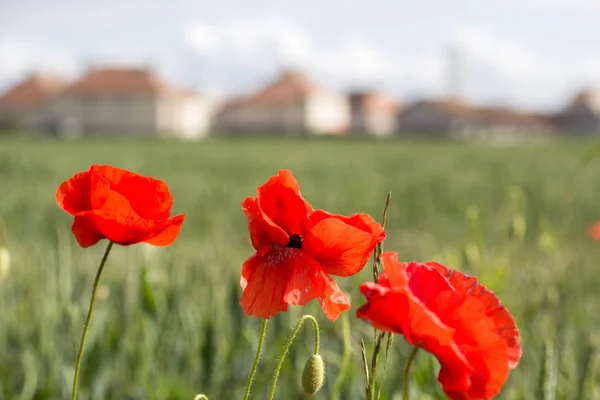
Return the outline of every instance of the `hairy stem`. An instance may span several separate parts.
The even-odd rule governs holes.
[[[251,388],[258,365],[259,364],[265,338],[266,334],[268,319],[263,319],[261,329],[257,351],[255,357],[248,380],[244,396],[244,400],[247,400],[249,397]]]
[[[282,355],[279,361],[274,374],[268,400],[273,400],[275,393],[277,381],[280,372],[284,361],[287,354],[300,328],[305,320],[310,320],[315,328],[315,341],[314,354],[318,354],[320,341],[319,329],[318,324],[316,320],[313,316],[309,315],[303,315],[296,325],[285,347]]]

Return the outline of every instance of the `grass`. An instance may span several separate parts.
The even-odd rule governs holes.
[[[7,139],[0,141],[0,217],[4,220],[12,263],[11,273],[0,284],[0,399],[65,399],[69,397],[75,358],[95,271],[105,245],[80,249],[70,233],[71,218],[55,206],[54,194],[59,183],[94,163],[108,163],[166,180],[175,198],[174,211],[188,213],[180,237],[171,247],[157,250],[146,246],[115,247],[108,260],[88,338],[79,391],[81,399],[192,399],[196,393],[206,393],[210,399],[241,399],[256,346],[260,320],[243,316],[239,303],[239,275],[242,262],[253,253],[240,203],[279,168],[290,168],[298,178],[304,196],[316,207],[339,213],[368,212],[379,220],[388,190],[392,192],[385,249],[397,251],[403,260],[436,260],[476,276],[498,294],[513,313],[522,332],[524,354],[520,366],[512,372],[499,399],[588,399],[600,396],[600,310],[598,261],[600,246],[585,236],[590,223],[600,218],[600,169],[589,155],[590,142],[554,142],[496,147],[480,144],[391,141],[292,140],[210,141],[195,143],[171,143],[132,141],[56,141]],[[295,322],[305,313],[316,315],[321,327],[321,353],[327,365],[327,382],[316,398],[364,399],[364,388],[359,341],[372,342],[372,330],[353,315],[362,302],[357,285],[371,278],[369,265],[359,275],[338,282],[349,294],[354,308],[333,324],[326,320],[316,302],[275,317],[269,324],[263,359],[256,376],[252,399],[264,399],[278,359]],[[291,349],[279,379],[277,399],[302,399],[300,380],[304,364],[312,352],[313,330],[304,327]],[[440,398],[434,358],[420,351],[411,372],[412,399]],[[403,365],[411,350],[397,337],[387,363],[382,399],[401,399]],[[335,382],[343,369],[343,380]]]

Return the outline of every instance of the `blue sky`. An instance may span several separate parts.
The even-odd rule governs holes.
[[[447,50],[451,45],[460,50],[462,62],[462,93],[468,100],[543,110],[561,108],[582,86],[600,87],[600,0],[453,0],[422,0],[418,1],[386,0],[353,1],[331,0],[274,1],[224,0],[218,1],[184,0],[161,1],[153,0],[0,0],[0,90],[30,71],[41,69],[74,78],[90,65],[137,64],[151,65],[167,78],[177,83],[224,94],[253,90],[285,65],[302,67],[323,85],[344,89],[378,87],[404,100],[443,95],[447,92]]]

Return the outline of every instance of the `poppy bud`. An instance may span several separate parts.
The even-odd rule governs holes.
[[[3,248],[5,247],[0,247],[0,283],[8,276],[10,269],[10,254],[8,250],[9,249]]]
[[[320,390],[324,383],[325,379],[325,370],[324,363],[322,357],[318,354],[313,354],[308,360],[304,368],[302,379],[302,385],[304,393],[308,395],[314,395]]]

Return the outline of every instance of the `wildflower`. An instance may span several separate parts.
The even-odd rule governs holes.
[[[100,240],[105,238],[109,241],[96,273],[88,311],[84,326],[75,366],[72,389],[72,400],[77,400],[78,381],[85,342],[97,294],[101,299],[107,297],[109,292],[99,287],[100,278],[108,256],[114,243],[122,245],[129,245],[142,242],[157,246],[169,246],[177,237],[184,219],[184,213],[170,219],[170,212],[173,201],[166,184],[162,181],[110,166],[92,165],[88,171],[79,173],[61,184],[56,193],[56,200],[59,207],[75,217],[72,231],[78,242],[84,248],[94,245]]]
[[[170,212],[173,200],[166,184],[162,181],[110,166],[93,165],[88,171],[79,173],[61,184],[56,193],[56,201],[63,210],[75,217],[72,230],[79,244],[85,248],[93,245],[104,238],[121,245],[129,245],[142,242],[157,246],[168,246],[177,238],[184,219],[184,214],[170,218]]]
[[[592,224],[588,230],[588,233],[591,238],[597,241],[600,241],[600,221],[593,224]]]
[[[476,399],[490,399],[499,393],[507,378],[509,371],[517,366],[522,353],[518,331],[513,318],[494,293],[478,282],[475,278],[433,262],[424,263],[408,262],[398,263],[396,254],[388,252],[382,255],[384,271],[379,277],[377,283],[364,283],[360,288],[368,302],[357,311],[357,316],[368,321],[376,328],[384,331],[402,334],[411,345],[420,347],[436,356],[442,366],[437,378],[447,395],[453,400]]]
[[[267,319],[281,311],[286,311],[289,305],[303,305],[317,297],[325,314],[332,321],[336,320],[342,312],[350,308],[349,302],[330,275],[346,277],[357,273],[363,268],[377,244],[386,238],[383,228],[368,215],[360,213],[349,217],[331,214],[322,210],[316,210],[302,197],[298,183],[290,171],[282,170],[257,189],[257,197],[247,197],[241,205],[247,218],[251,242],[257,252],[244,263],[240,281],[243,291],[241,304],[246,314]]]

